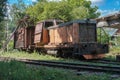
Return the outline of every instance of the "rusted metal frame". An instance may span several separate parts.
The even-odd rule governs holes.
[[[89,32],[88,25],[88,21],[87,20],[85,24],[84,25],[84,26],[87,30],[87,31],[86,34],[87,32],[86,39],[87,37],[86,41],[87,40],[86,44],[89,44]],[[90,48],[86,50],[83,51],[86,51],[82,53],[85,54],[83,53],[87,54],[90,50]],[[81,50],[79,46],[79,54]],[[82,45],[82,44],[81,43],[81,45]]]
[[[38,47],[43,47],[49,49],[64,49],[73,48],[73,46],[67,46],[69,47],[61,46],[53,47],[55,46],[50,47],[40,46]]]
[[[68,37],[67,27],[68,26],[64,26],[67,28],[65,28],[66,36],[66,42]]]
[[[101,31],[101,26],[100,28],[100,43],[102,43],[102,41],[101,36],[102,38]]]
[[[88,25],[88,21],[86,21],[86,23],[87,35],[88,39],[87,37],[87,44],[89,41],[89,32]]]
[[[90,54],[92,50],[93,51],[96,50],[97,52],[96,48],[99,48],[103,51],[101,47],[104,45],[100,45],[96,43],[93,44],[89,43],[79,43],[81,44],[76,44],[76,45],[79,49],[78,55],[79,53],[79,55]],[[102,52],[102,54],[105,54],[105,52]],[[87,47],[84,46],[85,44],[86,46]],[[91,47],[92,46],[94,47]]]
[[[23,34],[24,41],[23,39],[24,43],[23,41],[24,45],[23,43],[25,49],[26,47],[27,49],[27,30],[26,29],[28,28],[24,28],[24,36]]]
[[[79,37],[79,41],[78,39],[79,42],[77,43],[80,43],[80,26],[81,28],[80,23],[78,23],[79,25],[78,29]]]
[[[95,42],[97,42],[97,28],[95,23],[94,27],[95,31]]]
[[[24,32],[23,38],[24,38],[23,42],[24,44],[23,43],[25,50],[27,47],[27,32],[28,22],[27,24],[26,20],[23,20]]]
[[[42,27],[41,32],[37,33],[40,34],[41,34],[40,41],[41,43],[43,39],[43,28],[44,28],[42,23]]]
[[[30,43],[28,44],[32,45],[32,31],[31,33],[32,29],[31,28],[29,29],[30,35],[29,39],[30,38],[29,42],[30,40]],[[29,34],[28,32],[27,34]]]
[[[79,43],[81,43],[80,39],[81,35],[80,30],[81,32],[80,27],[81,27],[83,26],[79,23]]]
[[[80,39],[80,27],[81,27],[80,23],[78,23],[79,25],[78,29],[79,39],[78,40],[79,42],[78,43],[80,47],[80,42],[81,44]],[[78,50],[79,54],[80,52],[80,48],[75,46],[76,50]],[[73,50],[75,51],[74,48]]]

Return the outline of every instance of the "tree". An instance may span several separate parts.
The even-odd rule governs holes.
[[[101,14],[98,12],[96,12],[98,8],[96,6],[92,7],[91,8],[91,3],[90,1],[82,0],[61,0],[59,1],[55,0],[51,1],[47,0],[43,1],[45,0],[39,0],[37,1],[39,2],[34,5],[28,8],[27,9],[26,13],[30,15],[32,19],[36,20],[36,21],[48,19],[52,18],[56,19],[55,18],[64,20],[65,21],[69,21],[74,19],[78,19],[91,18],[96,18]]]
[[[6,16],[5,11],[6,13],[6,6],[7,0],[1,0],[0,3],[0,22],[3,21],[5,16]]]
[[[7,8],[7,0],[1,0],[0,3],[0,48],[2,45],[2,43],[5,37],[4,38],[5,26],[6,26],[5,21],[5,17],[8,15],[6,14]]]
[[[10,15],[12,19],[13,21],[14,19],[14,23],[15,22],[24,17],[25,15],[25,11],[27,7],[25,3],[24,4],[23,0],[18,0],[18,2],[11,5]]]
[[[98,7],[96,6],[92,7],[91,5],[91,1],[81,0],[64,0],[68,2],[67,3],[73,7],[72,13],[75,13],[73,15],[71,14],[73,17],[73,18],[77,18],[76,17],[80,19],[85,18],[96,18],[101,15],[99,14],[101,13],[97,12]],[[77,16],[80,15],[79,17]],[[79,14],[78,15],[78,13],[79,13]]]
[[[8,0],[7,9],[8,9],[6,15],[7,13],[7,21],[4,21],[5,24],[6,22],[5,29],[4,27],[5,33],[4,32],[5,37],[4,35],[4,41],[7,41],[8,40],[10,35],[14,29],[16,26],[17,28],[17,23],[22,17],[23,19],[23,17],[25,14],[26,5],[24,4],[23,0],[16,0],[19,1],[13,4],[9,4],[9,2]],[[3,47],[5,47],[5,42],[3,42]],[[8,44],[7,43],[7,45],[8,45]]]
[[[89,16],[89,12],[87,8],[83,6],[76,8],[74,8],[71,12],[72,19],[83,19],[88,17]]]
[[[17,25],[17,22],[21,19],[26,15],[25,12],[25,11],[27,7],[25,3],[24,4],[23,0],[17,0],[19,1],[11,5],[9,5],[9,9],[10,9],[9,15],[11,19],[9,21],[9,29],[11,33]]]

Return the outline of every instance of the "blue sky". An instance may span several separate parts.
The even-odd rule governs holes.
[[[120,11],[120,0],[89,0],[92,1],[92,5],[94,6],[94,5],[98,6],[99,9],[97,10],[100,11],[102,15],[100,16],[103,16],[116,13]]]
[[[101,12],[101,16],[110,15],[108,14],[118,13],[116,12],[120,11],[120,0],[89,0],[92,2],[92,6],[96,6],[94,5],[98,6],[99,10],[98,8],[98,11]],[[36,2],[36,0],[24,0],[27,5],[28,3],[28,5],[32,3],[32,2]],[[16,3],[18,1],[16,0],[9,0],[11,4],[12,3]]]

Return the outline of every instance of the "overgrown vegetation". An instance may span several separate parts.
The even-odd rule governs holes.
[[[4,52],[0,54],[0,56],[7,57],[16,58],[29,59],[43,60],[57,60],[61,58],[56,58],[56,57],[42,54],[36,53],[38,52],[30,53],[22,51],[14,50],[12,51]]]
[[[5,12],[7,12],[7,0],[1,0],[0,3],[0,49],[2,45],[2,44],[5,39],[6,35],[5,34],[5,28],[7,20],[7,18],[5,18],[9,15]]]
[[[110,37],[103,28],[97,28],[97,39],[98,43],[101,43],[106,44],[107,43],[108,45]]]
[[[100,74],[96,73],[98,74],[87,73],[87,76],[86,75],[86,74],[85,74],[78,76],[77,76],[75,72],[71,71],[73,72],[66,70],[58,69],[43,67],[35,68],[37,67],[29,67],[24,64],[14,61],[10,62],[0,62],[0,79],[3,80],[22,80],[20,79],[27,80],[107,80],[111,79],[111,75],[107,74]],[[52,56],[40,54],[36,53],[38,52],[30,53],[24,52],[16,50],[12,50],[12,51],[5,52],[0,54],[0,56],[16,58],[33,59],[42,60],[46,60],[59,61],[80,63],[80,61],[78,60],[67,59],[59,58]],[[110,47],[110,52],[106,57],[111,59],[115,59],[116,52],[118,54],[120,52],[119,47],[112,47],[111,49]],[[115,78],[111,80],[119,80],[120,78],[119,79]],[[82,63],[85,64],[92,64],[88,62],[89,63]],[[102,65],[104,64],[99,64],[98,62],[98,65]],[[111,64],[110,66],[112,66]],[[31,77],[28,77],[29,76]]]
[[[36,52],[32,53],[25,52],[16,50],[14,50],[12,51],[4,52],[0,54],[1,57],[8,57],[18,59],[27,59],[40,60],[56,61],[59,62],[68,62],[75,63],[80,64],[78,63],[83,64],[88,64],[99,65],[103,66],[102,65],[108,66],[109,65],[114,66],[116,65],[109,64],[95,63],[88,62],[84,62],[80,60],[77,58],[63,58],[49,55],[45,54],[40,54]],[[113,55],[111,54],[107,54],[106,58],[109,59],[115,60],[115,55],[116,55],[118,54]]]
[[[96,18],[101,15],[99,14],[101,13],[97,12],[98,7],[96,6],[90,6],[92,5],[91,1],[85,0],[59,0],[61,1],[57,0],[38,0],[38,1],[35,5],[31,6],[28,9],[27,7],[26,13],[30,15],[31,19],[36,20],[34,21],[39,21],[49,19],[60,19],[66,21],[68,21],[76,19],[92,18]]]
[[[110,47],[110,51],[107,55],[106,53],[106,58],[115,60],[116,59],[116,55],[120,55],[120,47],[118,46],[112,46]]]
[[[73,71],[67,70],[54,68],[42,67],[43,66],[38,67],[32,66],[28,65],[30,66],[26,66],[25,64],[19,62],[13,61],[9,61],[11,62],[0,62],[0,80],[109,80],[111,79],[111,75],[109,75],[102,73],[101,74],[89,73],[86,75],[82,74],[84,75],[78,75],[80,76],[76,75],[77,74]],[[119,80],[120,78],[119,79],[116,78],[114,79],[111,80]]]

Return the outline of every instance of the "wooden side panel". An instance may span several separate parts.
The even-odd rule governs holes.
[[[27,38],[28,34],[27,36],[27,28],[24,28],[25,35],[24,36],[24,48],[27,48],[28,43]]]
[[[44,28],[43,30],[43,34],[42,38],[43,36],[42,40],[43,38],[42,42],[45,44],[47,44],[49,41],[49,31],[48,30]]]
[[[53,44],[55,43],[55,36],[54,29],[50,29],[49,32],[49,34],[50,42],[48,43]]]
[[[19,31],[16,32],[16,42],[15,40],[16,44],[15,42],[15,48],[20,48],[25,47],[25,28],[21,28],[17,30]]]
[[[73,43],[79,43],[79,37],[80,39],[79,34],[79,24],[77,23],[73,23]]]
[[[58,31],[60,28],[55,28],[57,29],[54,29],[55,40],[55,44],[59,44],[61,40],[60,39]]]
[[[55,44],[57,44],[66,43],[67,41],[67,31],[66,33],[67,29],[64,25],[64,27],[57,28],[54,30],[55,34]]]
[[[75,23],[76,24],[73,24],[66,26],[61,27],[52,29],[49,30],[50,38],[50,43],[53,44],[57,44],[55,45],[59,44],[57,45],[61,44],[68,43],[79,43],[79,24]]]
[[[27,32],[27,36],[28,34],[27,39],[29,45],[35,44],[34,43],[34,28],[35,30],[34,26],[32,27],[28,27]]]
[[[67,31],[66,33],[67,29],[64,25],[64,27],[62,27],[51,29],[49,30],[50,38],[50,43],[53,44],[57,44],[66,43],[67,41]]]
[[[67,41],[67,27],[65,25],[63,28],[62,26],[61,35],[62,39],[62,43],[66,43]]]
[[[31,44],[34,44],[34,38],[35,26],[34,26],[30,29],[32,29],[31,32]]]
[[[35,36],[34,43],[38,43],[42,40],[40,40],[41,38],[41,34],[35,34]]]
[[[35,32],[34,43],[37,43],[41,42],[42,38],[41,40],[42,36],[43,24],[44,23],[38,23],[35,28]]]
[[[69,25],[68,27],[67,25],[67,41],[71,43],[73,40],[73,25]]]
[[[16,38],[15,41],[16,39],[15,44],[15,48],[20,48],[25,49],[29,47],[29,45],[32,45],[34,41],[34,27],[26,27],[28,28],[23,27],[19,29],[18,30],[15,34]]]
[[[43,24],[44,23],[38,23],[35,28],[35,34],[42,32]]]
[[[34,27],[26,27],[28,28],[22,27],[24,28],[20,28],[18,32],[18,38],[17,43],[17,47],[25,49],[29,47],[29,45],[32,45],[34,41]]]

